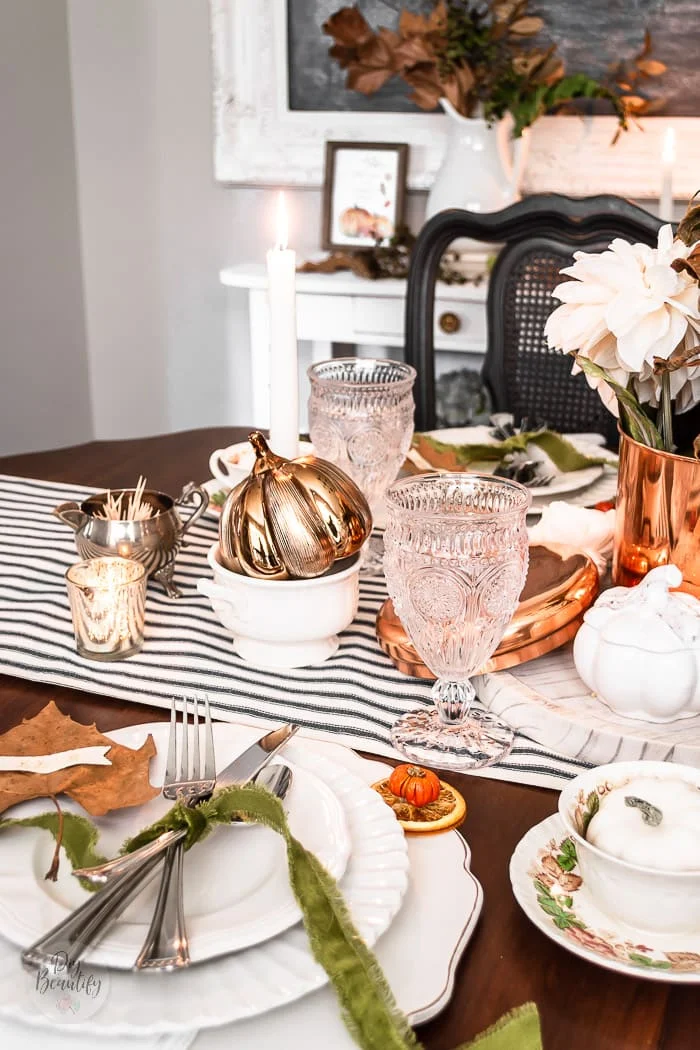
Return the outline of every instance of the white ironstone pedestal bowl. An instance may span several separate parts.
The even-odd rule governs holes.
[[[219,559],[219,551],[217,543],[208,552],[208,561],[213,573],[213,580],[203,579],[198,580],[198,590],[209,598],[219,620],[233,635],[234,650],[245,660],[260,667],[273,668],[293,668],[321,663],[333,655],[339,645],[338,633],[348,627],[356,615],[359,602],[360,554],[336,563],[329,572],[317,578],[289,580],[261,580],[224,568]]]

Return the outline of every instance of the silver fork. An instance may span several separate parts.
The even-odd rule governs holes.
[[[211,796],[216,784],[216,773],[212,727],[208,698],[204,696],[204,727],[205,741],[203,761],[200,761],[200,699],[192,697],[192,762],[190,762],[188,699],[184,699],[182,731],[178,734],[177,701],[173,697],[163,796],[168,800],[181,802],[188,806],[195,806]],[[188,966],[190,962],[189,945],[183,906],[183,875],[184,841],[180,839],[167,847],[154,913],[148,933],[135,964],[135,968],[166,972]]]

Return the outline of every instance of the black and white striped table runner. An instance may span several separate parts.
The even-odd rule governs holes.
[[[180,552],[175,577],[184,594],[180,601],[168,599],[157,584],[149,583],[146,611],[146,638],[142,652],[127,660],[110,664],[85,660],[76,653],[64,574],[77,557],[72,531],[50,514],[60,502],[83,499],[93,489],[0,475],[0,673],[163,707],[169,706],[171,696],[206,690],[218,717],[263,725],[292,720],[317,736],[380,755],[396,756],[389,741],[389,727],[401,713],[429,701],[430,684],[402,676],[377,646],[374,627],[376,614],[387,593],[383,581],[362,579],[359,615],[342,637],[339,651],[321,666],[281,671],[257,669],[234,654],[231,639],[196,586],[198,578],[210,575],[205,555],[217,536],[217,519],[206,514],[189,534],[189,545]],[[484,773],[497,778],[556,787],[585,766],[554,754],[520,735],[508,760]]]

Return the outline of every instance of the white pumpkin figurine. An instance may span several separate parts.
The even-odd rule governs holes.
[[[608,854],[633,865],[656,869],[675,871],[700,871],[700,791],[697,786],[681,779],[667,780],[641,775],[605,794],[600,800],[599,809],[588,825],[586,840]]]
[[[669,591],[682,583],[682,572],[673,564],[652,569],[640,584],[633,588],[616,587],[605,591],[587,612],[574,644],[574,660],[578,673],[586,685],[615,712],[628,717],[654,722],[666,722],[700,713],[700,601],[688,594]]]

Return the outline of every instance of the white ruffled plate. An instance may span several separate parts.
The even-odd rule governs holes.
[[[280,837],[265,827],[254,827],[244,835],[234,827],[210,836],[188,855],[184,875],[184,897],[192,962],[200,962],[268,940],[299,921],[300,913],[289,884],[284,845]],[[53,842],[45,832],[24,829],[4,832],[3,849],[4,864],[0,873],[0,934],[23,948],[39,938],[87,899],[87,893],[63,863],[56,883],[44,879],[53,855]],[[290,829],[337,879],[344,873],[352,844],[343,809],[334,792],[308,769],[295,766],[291,787],[285,802]],[[127,910],[102,943],[84,957],[90,964],[131,970],[150,925],[159,883],[156,877]],[[100,848],[110,856],[116,853],[123,841],[160,817],[172,805],[160,795],[145,805],[121,810],[95,821],[100,831]],[[163,780],[169,728],[164,722],[151,728],[157,751],[150,768],[151,783],[159,786]],[[226,741],[226,733],[216,724],[215,735],[218,768],[223,769],[236,753]],[[142,727],[120,731],[120,741],[135,749],[146,739]],[[15,809],[18,817],[46,810],[46,799],[38,799]]]
[[[109,993],[98,1013],[81,1021],[80,1030],[86,1033],[148,1035],[211,1027],[254,1016],[296,1000],[328,982],[324,971],[313,961],[304,930],[300,925],[262,944],[200,964],[182,972],[164,976],[111,970],[109,974]],[[340,884],[359,932],[370,946],[384,933],[399,910],[408,884],[408,858],[405,837],[393,814],[376,793],[343,766],[329,761],[301,742],[292,741],[283,756],[321,780],[341,803],[352,842],[350,861]],[[0,1013],[35,1025],[44,1021],[37,1009],[34,976],[21,974],[17,950],[5,942],[0,942]],[[218,755],[235,754],[260,736],[260,731],[232,724],[216,723]],[[108,735],[132,746],[158,727],[150,725],[121,730]],[[239,848],[261,828],[243,833],[221,829],[210,840],[229,835]],[[24,830],[12,834],[34,835]]]

